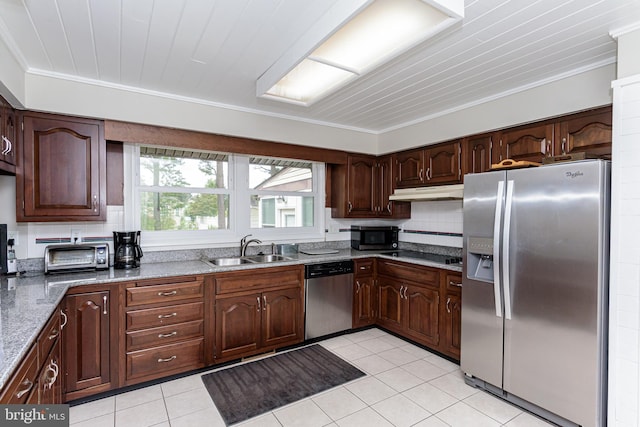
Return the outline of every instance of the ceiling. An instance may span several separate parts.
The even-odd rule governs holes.
[[[409,51],[310,107],[291,105],[256,97],[256,80],[280,58],[341,0],[36,0],[0,0],[0,35],[27,72],[72,79],[95,80],[135,90],[154,91],[247,110],[375,132],[383,132],[490,98],[534,86],[539,83],[616,62],[616,45],[609,32],[640,21],[640,0],[530,0],[465,0],[465,17],[462,23]]]

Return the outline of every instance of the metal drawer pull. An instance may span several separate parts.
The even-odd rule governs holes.
[[[64,311],[62,310],[61,309],[60,313],[63,318],[63,321],[61,325],[61,330],[65,327],[68,321],[68,317]]]
[[[159,358],[157,362],[160,363],[165,362],[169,362],[174,360],[178,357],[175,355],[174,355],[170,357],[165,359]]]
[[[28,379],[25,379],[21,384],[26,386],[26,388],[16,393],[16,398],[20,398],[30,391],[33,387],[34,383]]]
[[[256,296],[257,302],[257,310],[258,312],[261,311],[261,303],[259,295],[257,298]]]
[[[359,269],[361,270],[365,270],[369,268],[366,266],[360,266]]]
[[[458,287],[462,287],[462,283],[457,283],[453,281],[449,281],[449,285]]]
[[[55,329],[54,329],[50,335],[48,337],[49,341],[50,340],[56,339],[59,336],[60,332],[59,330]]]
[[[108,314],[107,309],[107,296],[103,296],[103,315],[107,315]]]
[[[450,297],[448,297],[447,300],[446,304],[446,308],[448,313],[451,313],[450,306]]]
[[[159,333],[158,338],[166,338],[171,337],[177,335],[177,331],[173,331],[173,332],[165,334],[160,334]]]
[[[174,312],[173,313],[165,315],[158,315],[159,320],[160,319],[173,317],[178,315],[176,314],[178,313]]]
[[[174,290],[170,292],[158,292],[158,296],[172,296],[177,294],[177,292],[178,291]]]
[[[266,311],[267,305],[267,300],[266,296],[263,296],[263,311]]]
[[[356,288],[356,293],[359,293],[361,286],[359,282],[360,281],[356,281],[357,289]]]

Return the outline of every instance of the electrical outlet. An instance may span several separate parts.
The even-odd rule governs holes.
[[[71,243],[74,244],[78,244],[82,242],[82,234],[80,229],[71,229]]]
[[[18,231],[7,231],[7,240],[13,239],[14,240],[14,244],[15,246],[19,245],[19,238],[18,240],[19,235]]]

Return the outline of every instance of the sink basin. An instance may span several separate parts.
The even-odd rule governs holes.
[[[257,255],[241,257],[230,257],[214,258],[206,261],[216,266],[230,266],[247,264],[260,263],[268,263],[280,261],[285,261],[293,259],[282,255],[270,255]]]
[[[225,258],[215,258],[208,261],[217,266],[229,266],[245,264],[255,263],[256,261],[241,257],[229,257]]]
[[[284,261],[291,260],[292,258],[281,255],[275,254],[270,254],[266,255],[258,255],[248,256],[244,258],[251,260],[253,262],[261,263],[268,262]]]

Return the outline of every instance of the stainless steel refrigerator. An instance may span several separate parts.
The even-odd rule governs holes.
[[[610,177],[610,162],[601,160],[586,160],[531,168],[466,175],[464,183],[463,232],[463,276],[461,366],[466,382],[485,389],[561,425],[606,426],[606,347],[607,343]]]

